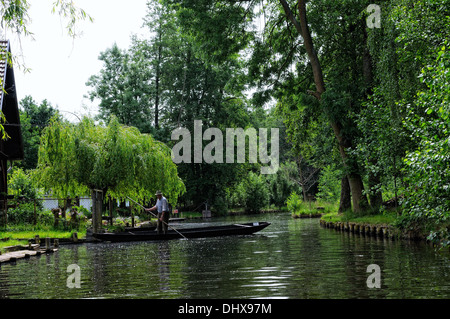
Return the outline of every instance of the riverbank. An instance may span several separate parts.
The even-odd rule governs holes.
[[[89,237],[90,222],[76,228],[78,229],[66,230],[46,225],[25,225],[13,226],[0,230],[0,252],[5,252],[4,247],[19,245],[25,245],[34,241],[36,237],[43,239],[48,238],[52,241],[57,240],[61,245],[68,244],[78,244],[91,241]],[[119,220],[121,222],[111,227],[107,221],[103,222],[103,228],[112,231],[123,231],[132,228],[128,220]],[[156,227],[156,220],[151,220],[142,222],[136,224],[136,227]]]
[[[51,240],[50,238],[46,238],[43,241],[44,245],[41,245],[41,240],[39,236],[36,236],[33,244],[30,240],[27,244],[19,244],[25,242],[14,240],[2,241],[3,243],[0,250],[0,265],[6,263],[15,262],[20,259],[25,259],[29,258],[33,256],[39,256],[43,254],[47,254],[52,253],[58,251],[59,243],[58,239]],[[4,246],[12,243],[16,245]]]
[[[34,235],[33,237],[25,238],[18,238],[14,239],[8,238],[4,238],[0,239],[0,255],[16,250],[28,247],[31,245],[39,244],[40,241],[47,241],[53,243],[58,243],[55,245],[76,244],[81,244],[87,242],[85,233],[82,238],[78,238],[78,233],[73,233],[72,237],[69,238],[65,237],[42,237],[38,235]]]
[[[263,209],[257,213],[249,213],[244,210],[239,210],[229,211],[228,214],[230,216],[251,215],[249,216],[259,214],[283,213],[288,211],[284,209]]]
[[[324,215],[322,213],[316,212],[314,213],[308,213],[296,214],[292,214],[292,217],[296,219],[298,218],[302,219],[303,218],[320,218]]]
[[[397,218],[396,213],[380,215],[373,215],[357,217],[347,217],[341,214],[333,213],[321,216],[320,225],[325,228],[333,229],[337,231],[343,231],[351,233],[369,236],[381,237],[395,239],[421,240],[429,242],[426,235],[417,231],[407,230],[401,230],[394,225]]]
[[[49,238],[53,243],[56,239],[60,244],[65,244],[80,243],[84,242],[86,237],[86,231],[70,231],[44,230],[37,229],[33,230],[22,230],[18,231],[16,230],[0,231],[0,252],[6,252],[6,248],[13,246],[17,246],[26,245],[31,242],[34,242],[38,237],[42,240]]]

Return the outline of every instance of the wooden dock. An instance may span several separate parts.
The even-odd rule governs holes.
[[[14,262],[21,259],[25,259],[29,258],[33,256],[39,256],[43,254],[47,254],[52,253],[58,251],[58,242],[55,242],[53,247],[50,247],[49,240],[46,240],[46,245],[43,247],[38,244],[30,244],[27,246],[15,246],[7,247],[7,252],[2,254],[0,252],[0,265],[5,263]]]

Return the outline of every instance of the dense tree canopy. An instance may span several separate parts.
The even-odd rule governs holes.
[[[91,120],[84,120],[77,126],[54,123],[44,134],[38,171],[43,184],[65,195],[92,188],[102,189],[114,196],[132,195],[140,199],[157,188],[163,188],[175,202],[185,186],[171,173],[177,172],[187,189],[180,199],[188,208],[198,208],[205,202],[217,212],[225,212],[233,205],[253,212],[261,209],[260,204],[282,206],[291,192],[303,191],[303,201],[313,196],[330,201],[340,200],[340,212],[351,210],[359,215],[384,213],[383,201],[394,198],[403,226],[432,228],[429,221],[443,225],[439,236],[444,236],[449,216],[448,105],[448,40],[450,36],[450,7],[447,0],[387,0],[377,3],[379,10],[371,11],[372,1],[336,0],[223,1],[219,0],[150,0],[143,24],[149,33],[147,37],[133,37],[129,48],[109,47],[100,56],[104,68],[88,82],[90,99],[99,101],[99,120],[108,122],[108,126],[95,126]],[[171,132],[178,128],[187,128],[193,136],[194,121],[203,121],[202,133],[211,128],[280,128],[280,170],[272,176],[259,176],[259,163],[174,163],[169,161],[170,148],[178,142],[171,140]],[[136,170],[152,162],[147,178],[157,180],[151,186],[138,175],[132,185],[132,174],[143,175]],[[26,2],[20,2],[24,11],[15,13],[20,28],[20,16],[26,17]],[[65,2],[56,2],[63,11]],[[151,149],[154,155],[143,155]],[[66,154],[57,160],[55,154]],[[203,141],[203,147],[211,141]]]
[[[38,153],[40,138],[45,127],[49,125],[52,118],[56,118],[58,111],[47,100],[43,100],[39,105],[35,102],[31,96],[26,96],[20,103],[21,107],[20,112],[20,119],[24,144],[24,160],[20,163],[17,164],[25,169],[32,169],[36,168],[38,161]]]
[[[404,196],[403,216],[417,216],[419,210],[423,216],[447,216],[442,205],[449,199],[448,194],[443,191],[448,180],[448,164],[445,160],[445,141],[448,136],[445,126],[445,91],[446,49],[449,36],[449,7],[446,0],[434,1],[391,0],[378,3],[380,16],[376,27],[368,23],[370,1],[218,1],[164,0],[165,5],[174,10],[181,27],[208,58],[210,62],[219,64],[235,55],[246,56],[246,84],[255,90],[253,105],[263,105],[275,97],[278,104],[279,114],[284,117],[287,131],[298,161],[309,161],[309,165],[326,169],[322,172],[339,179],[339,175],[328,170],[332,166],[343,174],[341,194],[349,186],[353,209],[361,213],[380,211],[383,199]],[[333,161],[332,151],[325,146],[334,144],[340,155],[340,163]],[[426,178],[430,182],[424,192],[417,191],[417,182]]]
[[[104,66],[99,75],[92,76],[86,84],[94,88],[89,94],[90,100],[99,99],[99,110],[98,119],[107,120],[113,115],[117,117],[122,124],[135,126],[139,128],[141,132],[149,132],[151,124],[149,74],[144,71],[148,69],[141,59],[137,58],[133,54],[120,49],[115,43],[111,48],[100,54],[99,59],[104,62]]]
[[[158,189],[163,191],[169,202],[176,203],[179,196],[184,190],[184,185],[178,176],[177,168],[171,159],[171,151],[167,146],[153,139],[150,135],[142,134],[135,128],[120,125],[117,118],[113,117],[107,126],[95,125],[91,119],[85,118],[77,125],[55,121],[44,131],[39,152],[39,162],[35,175],[39,182],[47,191],[51,190],[54,194],[63,198],[69,196],[74,197],[93,189],[102,190],[104,195],[110,195],[114,198],[123,199],[129,196],[137,200],[150,199]]]

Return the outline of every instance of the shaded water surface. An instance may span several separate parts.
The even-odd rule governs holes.
[[[183,227],[251,221],[268,221],[273,224],[256,235],[154,242],[114,243],[88,244],[79,246],[62,246],[57,253],[3,265],[0,269],[0,298],[237,298],[450,298],[450,274],[449,255],[435,252],[433,248],[420,243],[371,238],[320,228],[318,219],[293,219],[287,214],[268,214],[262,215],[233,217],[175,224],[172,226]],[[380,267],[381,288],[368,288],[366,281],[371,274],[367,272],[367,267],[373,263]],[[74,272],[67,272],[68,265],[77,264],[80,270],[80,288],[68,288],[66,281],[75,282],[68,277]]]

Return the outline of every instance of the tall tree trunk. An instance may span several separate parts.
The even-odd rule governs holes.
[[[298,3],[299,21],[297,21],[286,0],[279,0],[287,16],[304,40],[304,46],[307,52],[308,56],[313,72],[316,92],[308,92],[321,101],[321,95],[326,91],[322,69],[322,68],[313,44],[312,39],[307,20],[305,0],[299,0]],[[352,197],[353,211],[360,212],[365,209],[368,205],[367,197],[363,193],[364,188],[361,176],[358,172],[356,164],[349,167],[349,155],[347,154],[346,147],[351,144],[349,137],[344,137],[342,125],[337,121],[333,119],[330,119],[330,124],[337,139],[338,140],[340,153],[345,167],[351,172],[348,176],[348,179]]]
[[[102,227],[102,216],[103,202],[103,198],[104,194],[102,190],[91,189],[92,211],[92,223],[93,233],[97,233],[101,231]]]
[[[366,22],[364,18],[361,21],[365,44],[363,59],[363,75],[365,83],[365,95],[367,100],[373,93],[373,62],[368,45],[368,36],[366,28]],[[368,174],[369,198],[370,204],[373,209],[377,209],[381,207],[383,201],[382,194],[381,190],[379,186],[381,182],[381,177],[379,171],[373,169],[369,169]],[[378,167],[378,161],[375,154],[370,154],[368,160],[370,167]]]
[[[296,160],[301,184],[303,196],[304,202],[306,202],[308,201],[307,194],[306,186],[305,186],[303,173],[302,166],[302,157],[300,157]]]
[[[352,203],[352,207],[354,212],[358,213],[368,208],[369,204],[367,198],[364,194],[364,187],[361,176],[358,171],[359,171],[358,165],[350,158],[346,150],[352,146],[351,141],[349,138],[344,137],[341,126],[338,122],[331,121],[331,125],[338,141],[339,149],[345,170],[349,172],[347,176],[351,193]]]
[[[341,186],[340,203],[338,212],[341,213],[352,208],[351,200],[351,193],[350,189],[349,180],[347,176],[344,176],[341,180]]]
[[[160,93],[160,83],[161,71],[162,47],[162,43],[161,45],[162,37],[162,26],[160,21],[159,31],[158,32],[159,34],[158,53],[156,71],[155,88],[156,92],[155,101],[155,128],[158,129],[159,127],[159,115]]]

